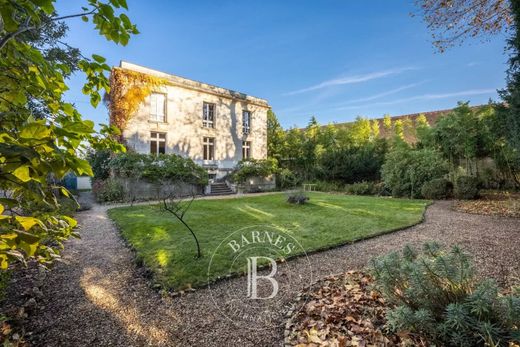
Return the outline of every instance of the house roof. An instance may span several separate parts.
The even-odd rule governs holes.
[[[185,78],[175,75],[148,68],[143,66],[131,63],[122,60],[119,67],[113,67],[116,68],[126,69],[163,78],[167,80],[172,85],[207,93],[222,97],[239,101],[242,101],[262,107],[270,108],[267,100],[256,97],[232,90],[205,83]]]

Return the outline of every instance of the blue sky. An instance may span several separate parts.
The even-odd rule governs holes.
[[[387,113],[394,115],[451,108],[459,101],[469,101],[474,106],[498,98],[496,90],[504,87],[507,58],[504,53],[505,35],[496,36],[487,42],[471,40],[442,54],[436,53],[430,42],[430,35],[421,19],[408,15],[414,9],[412,0],[406,1],[373,0],[369,1],[326,0],[190,1],[128,0],[129,16],[142,32],[133,38],[125,48],[106,41],[94,31],[91,24],[85,24],[79,19],[68,21],[70,31],[66,42],[81,49],[84,55],[95,53],[105,56],[110,65],[118,65],[120,60],[124,60],[188,78],[239,91],[267,99],[284,127],[305,126],[312,114],[322,123],[351,121],[358,115],[375,118]],[[99,123],[108,123],[107,111],[102,105],[95,109],[89,106],[88,97],[81,94],[82,76],[75,76],[70,80],[71,89],[66,98],[76,104],[85,117]],[[60,0],[57,8],[62,15],[79,12],[81,2]]]

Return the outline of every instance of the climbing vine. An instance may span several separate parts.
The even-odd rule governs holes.
[[[151,94],[153,90],[167,83],[167,79],[149,75],[143,73],[122,68],[113,68],[111,72],[110,83],[111,89],[105,100],[110,112],[110,123],[116,126],[120,129],[124,129],[128,121],[135,113],[138,109],[140,104]]]

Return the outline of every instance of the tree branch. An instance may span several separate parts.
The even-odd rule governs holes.
[[[28,31],[33,30],[39,29],[48,25],[48,23],[38,26],[29,26],[30,21],[31,17],[27,17],[27,18],[23,26],[22,26],[15,31],[4,36],[0,41],[0,51],[6,45],[8,41],[23,33]],[[96,6],[92,11],[76,14],[59,17],[49,18],[49,22],[51,22],[78,17],[87,16],[95,13],[98,9]]]

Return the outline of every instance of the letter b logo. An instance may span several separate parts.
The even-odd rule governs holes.
[[[278,282],[273,278],[277,271],[277,265],[275,261],[271,258],[262,256],[252,257],[247,258],[248,276],[248,284],[247,297],[253,299],[270,299],[276,296],[279,288]],[[271,294],[267,297],[258,297],[257,288],[257,281],[260,279],[265,279],[269,281],[272,286],[272,290]],[[257,260],[262,258],[267,260],[271,263],[272,267],[271,272],[266,276],[259,276],[257,273]]]

